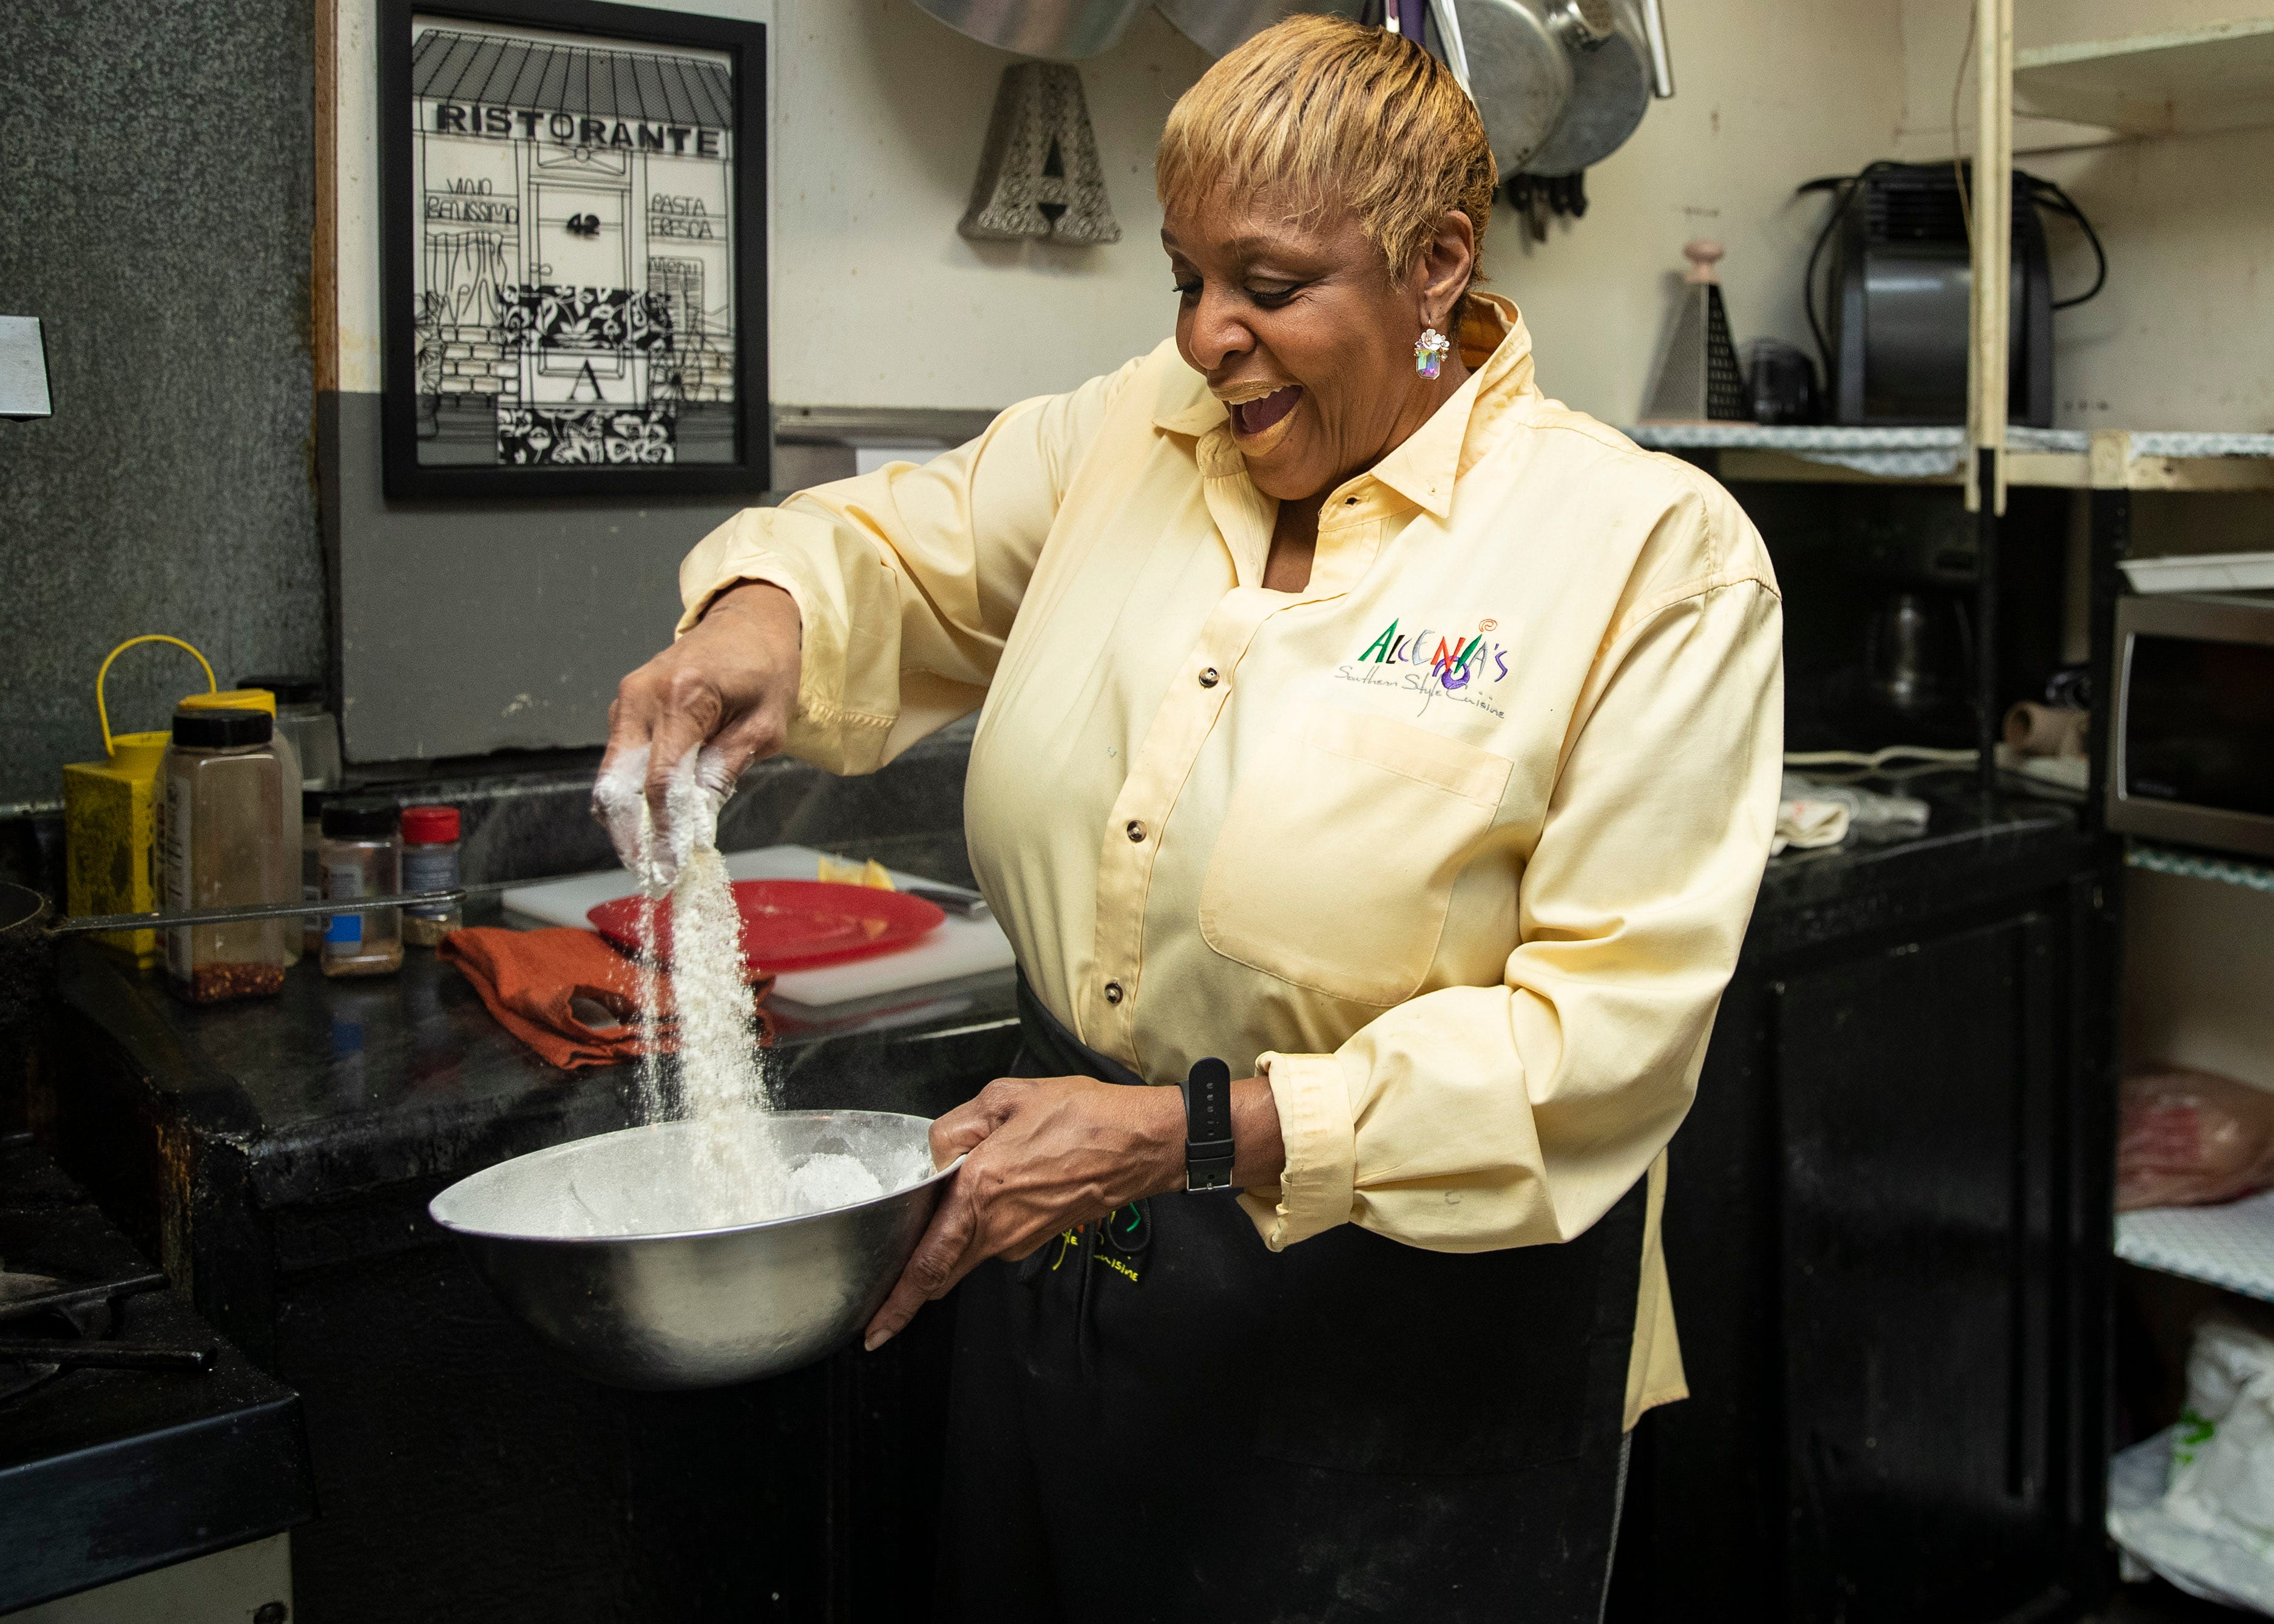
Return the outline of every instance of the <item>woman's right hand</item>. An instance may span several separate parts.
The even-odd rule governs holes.
[[[622,679],[610,712],[607,749],[599,771],[603,780],[624,754],[646,747],[645,797],[659,824],[664,821],[666,788],[672,769],[699,746],[713,747],[701,765],[710,787],[723,798],[750,764],[782,749],[799,689],[802,629],[798,608],[787,591],[766,583],[744,582],[715,598],[698,623],[668,648]]]

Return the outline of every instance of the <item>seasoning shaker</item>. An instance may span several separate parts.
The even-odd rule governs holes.
[[[275,720],[277,710],[275,696],[267,689],[244,688],[187,695],[177,703],[180,711],[219,710],[258,710],[272,718],[270,746],[279,763],[279,822],[288,837],[276,845],[274,856],[279,867],[272,879],[273,900],[289,900],[293,894],[294,875],[293,847],[289,834],[300,803],[302,764],[290,734]],[[297,962],[303,950],[302,934],[290,930],[289,924],[282,936],[287,967]]]
[[[325,900],[397,893],[400,888],[399,812],[393,802],[375,798],[345,798],[327,801],[320,815],[322,838],[319,855]],[[391,974],[400,968],[403,954],[400,908],[386,907],[365,912],[335,914],[326,919],[321,959],[323,974],[333,977]]]
[[[313,903],[323,899],[322,876],[320,857],[321,840],[320,812],[328,793],[323,791],[303,789],[300,793],[299,843],[301,893],[304,900]],[[311,914],[304,917],[301,930],[302,955],[312,958],[320,955],[326,919],[321,914]]]
[[[319,679],[306,675],[260,675],[240,677],[238,686],[242,688],[267,690],[275,695],[277,732],[291,739],[299,758],[303,786],[328,791],[340,787],[343,770],[338,721],[325,706],[325,686]]]
[[[401,819],[403,887],[405,892],[454,890],[460,885],[461,816],[457,808],[441,806],[416,806],[403,809]],[[402,929],[405,943],[431,948],[463,924],[462,905],[455,902],[405,907]]]
[[[177,711],[162,769],[165,796],[160,836],[166,904],[169,912],[290,901],[282,887],[283,834],[280,794],[282,768],[272,745],[272,718],[258,709],[187,709]],[[197,1004],[281,991],[284,977],[286,920],[261,920],[222,924],[175,927],[163,933],[167,970],[177,992]]]

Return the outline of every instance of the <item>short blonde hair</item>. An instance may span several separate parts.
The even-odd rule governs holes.
[[[1412,39],[1337,17],[1299,13],[1263,31],[1224,56],[1178,101],[1169,117],[1156,159],[1156,185],[1163,207],[1177,207],[1224,185],[1244,193],[1271,185],[1284,187],[1303,213],[1348,206],[1397,278],[1410,273],[1451,210],[1469,216],[1479,249],[1471,280],[1480,280],[1481,248],[1499,177],[1477,107],[1444,66]]]

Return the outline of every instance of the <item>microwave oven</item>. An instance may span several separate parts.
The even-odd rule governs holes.
[[[2113,831],[2261,857],[2274,856],[2274,596],[2202,594],[2125,598],[2117,603],[2111,769],[2107,777],[2107,824]]]

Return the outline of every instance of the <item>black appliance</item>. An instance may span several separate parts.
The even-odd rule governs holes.
[[[309,1520],[314,1510],[298,1398],[220,1339],[27,1134],[0,1134],[0,1613],[7,1613],[275,1534]]]
[[[2111,830],[2266,857],[2274,856],[2274,594],[2202,594],[2125,598],[2117,602],[2112,718],[2113,764],[2107,781],[2106,818]]]
[[[1778,339],[1758,339],[1745,347],[1745,379],[1754,421],[1765,425],[1806,425],[1818,421],[1818,393],[1814,364],[1803,351]]]
[[[1798,191],[1831,192],[1834,208],[1810,255],[1804,287],[1808,315],[1826,369],[1831,422],[1841,425],[1882,426],[1962,424],[1966,420],[1970,284],[1969,203],[1973,190],[1969,163],[1907,164],[1882,161],[1853,176],[1818,178]],[[2057,184],[2014,170],[2011,254],[2009,421],[2047,428],[2053,421],[2052,312],[2093,297],[2105,282],[2105,252],[2082,211]],[[2094,252],[2097,268],[2092,287],[2072,298],[2054,299],[2043,210],[2074,221]],[[1818,305],[1818,269],[1828,259],[1821,316]]]

